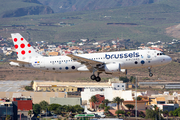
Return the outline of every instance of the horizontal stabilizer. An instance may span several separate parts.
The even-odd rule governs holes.
[[[22,64],[30,64],[32,63],[22,61],[16,60],[11,60],[9,61],[14,62]]]

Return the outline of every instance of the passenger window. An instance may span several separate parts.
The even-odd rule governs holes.
[[[159,54],[162,55],[162,53]]]

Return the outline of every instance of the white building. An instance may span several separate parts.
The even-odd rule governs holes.
[[[56,50],[56,46],[54,45],[47,45],[49,51],[55,51]]]
[[[116,90],[126,90],[126,83],[112,83],[112,87]]]
[[[125,90],[118,90],[116,87],[116,89],[112,87],[108,87],[110,88],[85,88],[83,92],[81,92],[81,95],[82,101],[87,101],[89,104],[89,100],[91,97],[92,96],[97,94],[104,95],[105,99],[107,99],[111,101],[114,99],[112,98],[118,97],[123,98],[125,100],[133,100],[132,94],[132,90],[128,90],[124,91]]]
[[[157,104],[157,108],[158,106],[160,110],[165,111],[169,111],[167,112],[173,111],[178,108],[179,108],[179,104]],[[151,107],[153,107],[152,105]]]
[[[94,45],[98,45],[100,43],[96,42],[94,43],[92,44]]]

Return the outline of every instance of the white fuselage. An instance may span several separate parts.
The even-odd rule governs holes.
[[[90,59],[96,61],[102,62],[106,64],[113,63],[117,63],[121,64],[121,69],[128,69],[141,68],[148,67],[152,68],[152,67],[164,65],[170,63],[172,60],[169,56],[165,55],[161,52],[156,50],[134,50],[130,51],[126,51],[108,52],[101,53],[81,54],[75,55],[83,58]],[[31,65],[27,65],[27,64],[23,66],[19,65],[20,67],[24,67],[32,69],[36,69],[45,71],[64,72],[70,72],[89,71],[86,66],[87,65],[81,64],[81,63],[71,59],[70,57],[66,56],[55,56],[51,57],[41,57],[33,58],[33,57],[26,62],[31,62]]]

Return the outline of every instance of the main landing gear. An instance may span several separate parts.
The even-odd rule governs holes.
[[[99,76],[100,73],[99,72],[97,76],[93,75],[95,74],[91,75],[90,79],[91,78],[92,80],[96,80],[96,82],[100,82],[101,80],[101,78]]]
[[[148,67],[149,72],[149,76],[152,77],[153,75],[153,73],[151,73],[151,69],[152,68]]]

